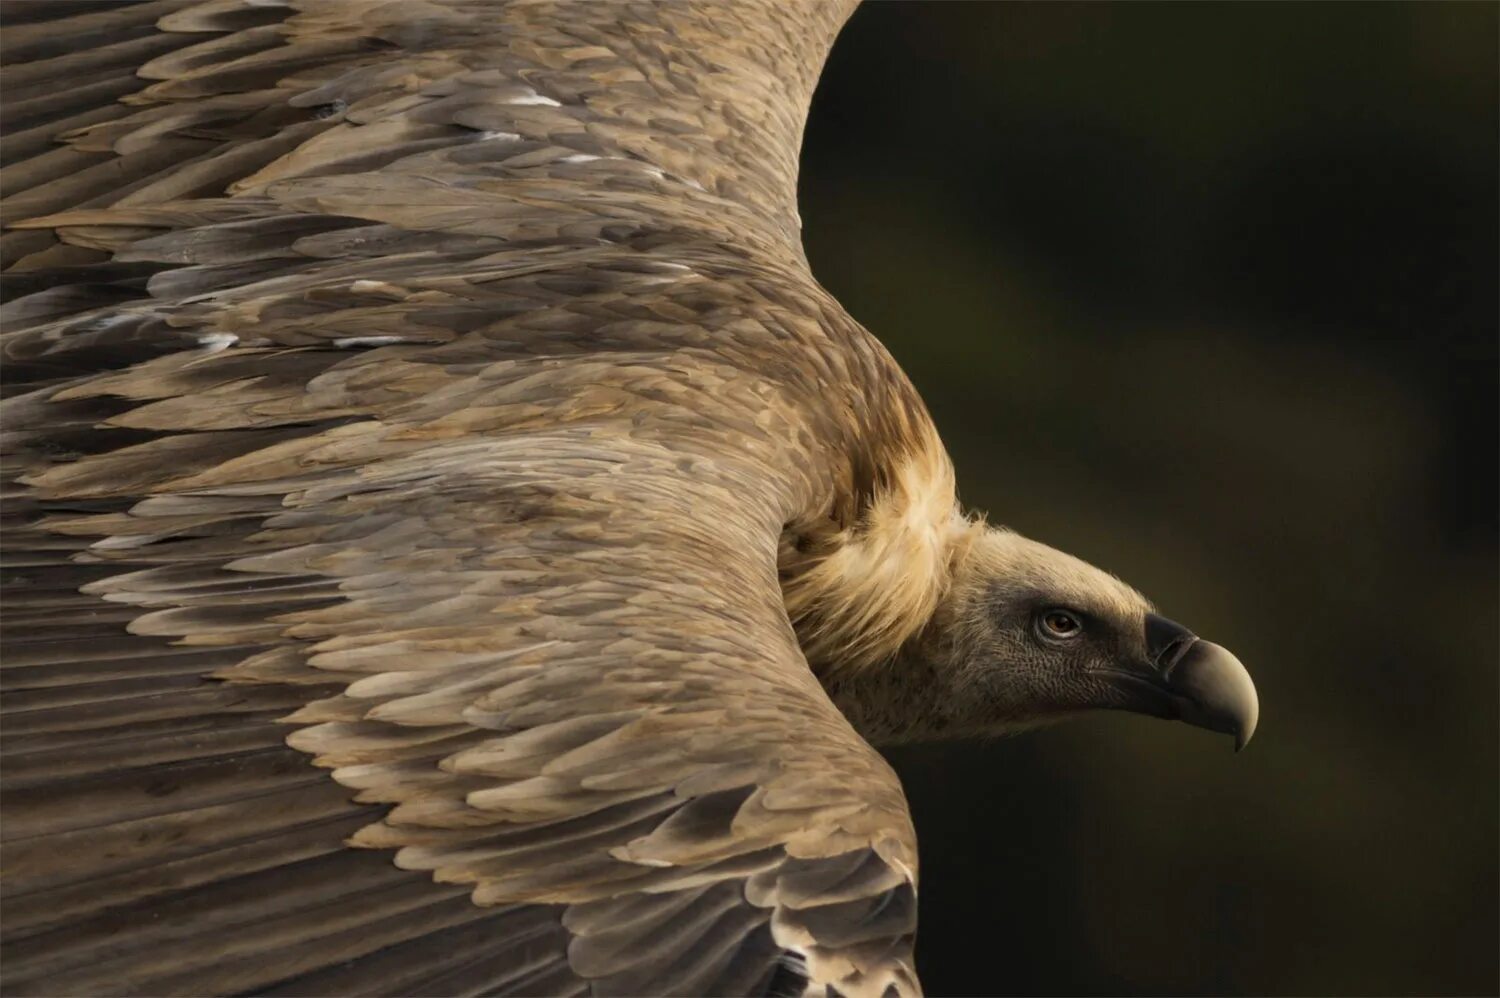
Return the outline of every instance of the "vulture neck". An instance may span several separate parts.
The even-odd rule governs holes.
[[[965,707],[971,698],[953,686],[954,672],[941,667],[938,660],[903,648],[886,666],[849,673],[837,673],[823,680],[826,693],[858,733],[871,744],[879,747],[960,738],[982,737],[995,734],[994,724],[977,725]]]
[[[893,464],[886,480],[875,490],[855,523],[845,526],[807,529],[791,528],[784,542],[781,568],[786,605],[803,650],[815,674],[830,689],[857,676],[891,670],[902,647],[925,628],[948,589],[955,565],[983,525],[963,515],[957,504],[952,464],[935,433],[908,457]]]

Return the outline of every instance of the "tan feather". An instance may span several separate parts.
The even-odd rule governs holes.
[[[372,989],[380,966],[404,989],[747,993],[766,988],[795,953],[815,984],[852,994],[916,991],[911,956],[915,840],[895,776],[831,704],[805,658],[870,668],[930,616],[970,527],[955,514],[951,470],[917,396],[886,353],[813,282],[798,245],[795,163],[807,100],[846,5],[361,3],[247,4],[209,0],[28,27],[31,80],[69,72],[68,30],[98,87],[38,97],[22,109],[62,144],[29,144],[6,213],[22,270],[42,281],[90,281],[114,290],[23,299],[3,344],[22,391],[6,413],[17,446],[6,466],[26,500],[25,556],[62,573],[27,607],[21,698],[4,767],[36,802],[5,852],[6,876],[40,899],[20,910],[42,934],[20,938],[17,988],[78,993],[112,982],[146,993]],[[777,565],[784,527],[822,522],[813,559]],[[462,934],[479,924],[522,927],[532,950]],[[573,933],[606,903],[633,915]],[[104,53],[121,29],[152,41]]]

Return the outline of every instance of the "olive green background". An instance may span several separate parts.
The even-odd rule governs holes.
[[[1263,716],[1255,742],[1238,757],[1224,737],[1144,718],[1106,714],[988,745],[952,744],[892,753],[914,807],[924,860],[919,964],[931,993],[1495,994],[1497,987],[1497,578],[1496,545],[1496,6],[1492,4],[1146,5],[872,3],[856,14],[834,51],[810,120],[800,199],[813,271],[893,351],[925,396],[958,467],[962,498],[998,521],[1096,562],[1141,588],[1167,614],[1238,652],[1257,679]]]

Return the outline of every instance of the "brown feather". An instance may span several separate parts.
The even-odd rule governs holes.
[[[67,67],[92,76],[73,93],[22,92],[16,113],[60,143],[49,153],[28,133],[5,207],[18,267],[41,291],[8,306],[8,466],[26,502],[8,535],[5,694],[7,969],[17,987],[59,992],[747,993],[767,987],[792,952],[813,982],[851,994],[911,991],[913,832],[894,774],[838,713],[807,666],[782,589],[808,646],[864,657],[909,634],[945,581],[952,480],[920,401],[887,354],[814,283],[798,246],[795,163],[806,104],[844,6],[698,5],[247,4],[213,1],[74,12],[75,21],[24,25],[9,63],[28,87]],[[841,544],[875,569],[927,552],[910,590],[879,606],[851,589]],[[783,532],[812,533],[830,523],[811,562],[780,565]]]

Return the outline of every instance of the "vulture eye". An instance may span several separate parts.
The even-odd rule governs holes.
[[[1052,639],[1071,639],[1082,633],[1082,623],[1078,615],[1070,611],[1062,609],[1049,609],[1041,614],[1038,619],[1039,628],[1043,636]]]

